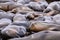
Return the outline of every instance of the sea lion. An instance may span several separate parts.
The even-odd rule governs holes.
[[[56,14],[58,15],[53,16],[53,20],[56,24],[60,24],[59,21],[60,23],[60,14]]]
[[[59,36],[60,38],[60,32],[52,31],[41,31],[43,32],[36,33],[31,35],[27,37],[22,38],[18,38],[8,39],[9,40],[60,40]],[[35,38],[35,36],[36,36],[36,37]]]
[[[7,39],[10,40],[43,40],[44,39],[46,34],[47,34],[47,31],[43,31],[36,33],[26,37],[21,38],[17,38]],[[36,37],[35,38],[35,36],[36,36]]]
[[[14,14],[9,13],[5,12],[0,12],[0,20],[1,18],[5,18],[12,19],[14,15]]]
[[[9,2],[5,3],[0,3],[0,9],[5,11],[9,11],[17,7],[18,5],[19,7],[19,5],[13,2]]]
[[[60,32],[58,31],[49,31],[46,35],[44,39],[45,40],[60,40],[59,36],[60,38]]]
[[[0,32],[4,35],[8,35],[10,37],[23,37],[26,33],[26,28],[22,26],[13,25],[9,25]]]
[[[14,13],[21,12],[32,12],[33,10],[25,6],[21,6],[17,7],[11,10],[13,11],[10,11]]]
[[[49,29],[47,28],[53,27],[49,24],[48,26],[48,23],[41,22],[37,21],[34,22],[33,20],[29,28],[29,29],[34,32],[38,32],[41,31]]]
[[[59,9],[60,9],[59,5],[60,7],[60,1],[55,2],[57,1],[54,2],[51,2],[48,6],[44,11],[45,12],[49,12],[53,10],[55,10],[60,11]]]
[[[0,28],[1,30],[13,22],[11,20],[6,18],[2,18],[1,20],[0,18]]]
[[[26,21],[26,20],[25,16],[20,14],[16,14],[13,18],[13,22],[25,21]]]

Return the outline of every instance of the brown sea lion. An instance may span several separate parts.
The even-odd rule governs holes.
[[[46,30],[51,27],[53,26],[51,26],[41,22],[36,21],[35,23],[32,21],[33,22],[32,25],[30,25],[29,29],[32,31],[37,32],[41,31]]]
[[[11,12],[15,13],[20,12],[32,12],[33,10],[25,6],[21,6],[14,8]]]

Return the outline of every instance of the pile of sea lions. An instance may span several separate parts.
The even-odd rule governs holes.
[[[60,1],[58,0],[0,0],[0,40],[60,40]]]

